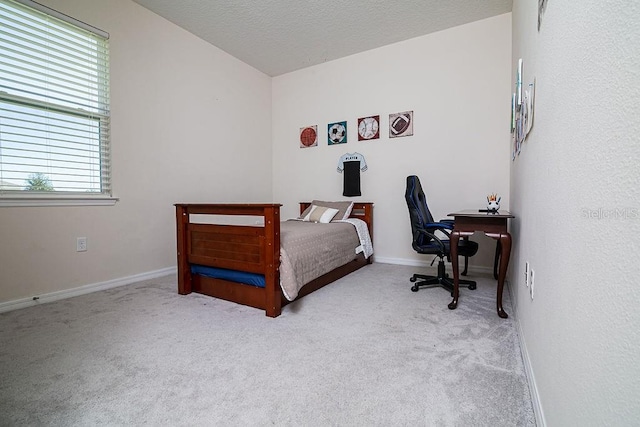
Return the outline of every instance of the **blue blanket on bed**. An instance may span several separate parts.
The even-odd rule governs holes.
[[[196,265],[191,265],[191,273],[198,274],[205,276],[240,283],[247,284],[263,288],[265,287],[265,282],[264,275],[254,273],[239,271]]]

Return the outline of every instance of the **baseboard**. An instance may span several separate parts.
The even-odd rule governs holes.
[[[512,305],[513,311],[513,315],[517,328],[518,338],[522,354],[523,362],[529,386],[533,409],[536,420],[536,425],[542,427],[546,427],[546,422],[543,409],[541,403],[533,369],[529,355],[521,324],[519,318],[515,301],[514,300]],[[510,288],[509,290],[512,296],[513,294]]]
[[[430,267],[436,268],[436,264],[431,266],[431,261],[422,261],[410,259],[397,258],[381,257],[374,255],[374,262],[379,263],[399,265],[404,265],[418,267]],[[493,274],[493,268],[480,266],[469,265],[468,272],[482,274]],[[448,262],[446,268],[447,272],[451,273],[451,266]]]
[[[57,291],[28,298],[24,298],[5,302],[0,302],[0,313],[38,305],[59,300],[73,297],[135,283],[140,281],[152,279],[163,276],[176,273],[177,269],[176,266],[138,274],[130,276],[97,283],[89,284],[67,290]]]

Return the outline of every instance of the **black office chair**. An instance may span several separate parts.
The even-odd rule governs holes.
[[[453,293],[453,279],[448,277],[445,271],[444,256],[450,262],[450,232],[453,228],[454,220],[443,220],[435,222],[429,210],[425,196],[418,177],[414,175],[407,177],[407,182],[405,196],[410,216],[412,233],[412,246],[418,253],[436,255],[439,259],[437,276],[431,276],[420,274],[415,274],[410,278],[410,282],[417,282],[410,288],[416,293],[420,287],[431,287],[440,286]],[[478,249],[478,244],[467,239],[460,239],[458,246],[458,255],[468,257],[475,255]],[[476,282],[468,280],[460,280],[459,284],[472,290],[476,289]],[[436,237],[436,231],[441,232],[448,237]]]

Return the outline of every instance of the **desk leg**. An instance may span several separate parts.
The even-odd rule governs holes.
[[[498,267],[500,258],[501,250],[500,241],[498,237],[497,241],[494,259],[494,266],[493,271],[494,279],[497,280],[498,278]]]
[[[450,239],[450,255],[453,273],[454,284],[453,293],[453,301],[447,307],[452,310],[456,309],[458,301],[459,293],[459,279],[458,246],[460,235],[459,231],[454,230],[451,234]]]
[[[508,318],[508,314],[503,310],[502,303],[502,298],[505,278],[509,261],[512,241],[511,236],[508,232],[504,234],[500,234],[499,238],[500,248],[500,261],[498,278],[497,299],[497,312],[500,318]]]

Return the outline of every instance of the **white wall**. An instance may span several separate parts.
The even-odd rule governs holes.
[[[511,14],[506,14],[344,58],[273,78],[273,199],[284,204],[282,217],[292,217],[298,214],[297,202],[311,199],[342,200],[342,175],[336,172],[337,161],[345,152],[359,152],[365,156],[369,169],[361,174],[362,196],[352,199],[374,202],[376,259],[390,262],[411,263],[428,261],[412,250],[409,220],[404,194],[407,175],[417,174],[420,178],[434,216],[438,219],[455,210],[485,206],[487,193],[497,192],[503,196],[503,207],[508,208],[509,176],[509,142],[511,30]],[[388,114],[408,110],[414,110],[414,136],[388,139]],[[380,114],[382,135],[379,140],[357,141],[357,117]],[[348,120],[348,143],[327,146],[327,123]],[[299,149],[299,128],[318,124],[319,146],[311,148]],[[487,237],[483,239],[486,256],[473,258],[472,264],[491,265],[494,245]]]
[[[515,0],[513,10],[513,71],[519,58],[523,58],[525,82],[537,79],[534,127],[518,158],[511,166],[511,207],[517,217],[512,230],[514,238],[511,274],[519,323],[534,376],[540,407],[547,425],[605,425],[612,426],[637,425],[640,418],[640,322],[638,273],[640,222],[640,173],[638,168],[640,123],[637,113],[640,107],[640,34],[638,2],[588,0],[581,3],[549,1],[542,23],[541,32],[537,32],[537,1]],[[535,293],[532,301],[521,274],[528,260],[535,271]]]
[[[0,302],[106,281],[175,266],[175,226],[173,202],[271,202],[271,78],[265,75],[129,0],[38,0],[46,5],[109,32],[111,51],[112,171],[114,195],[121,200],[113,207],[0,208]],[[74,252],[77,236],[88,236],[88,252]]]

